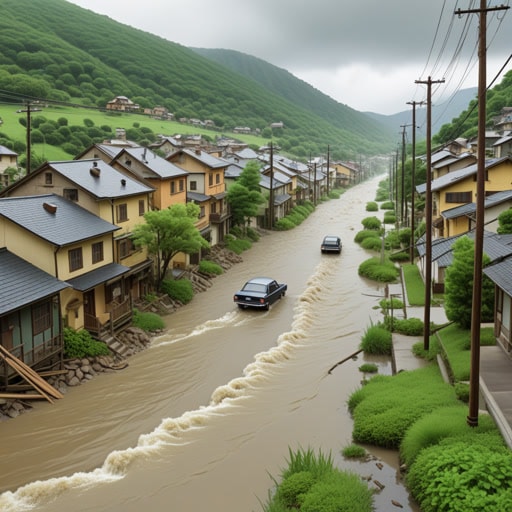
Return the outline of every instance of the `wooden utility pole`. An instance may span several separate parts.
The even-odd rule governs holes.
[[[434,81],[429,76],[427,81],[421,81],[417,80],[415,83],[427,85],[427,122],[426,145],[426,190],[425,213],[426,232],[425,233],[425,289],[424,322],[424,349],[429,351],[430,329],[430,318],[432,279],[432,199],[431,186],[432,176],[431,153],[431,106],[432,84],[437,83],[444,83],[444,80]]]
[[[330,177],[330,147],[328,144],[327,151],[327,196],[329,196],[330,190],[330,183],[329,185]]]
[[[486,37],[487,11],[508,10],[509,6],[500,6],[487,8],[487,0],[480,0],[480,8],[471,10],[456,10],[457,15],[475,13],[479,14],[479,51],[478,106],[477,164],[476,217],[474,255],[474,269],[471,324],[471,354],[469,408],[467,419],[467,424],[473,427],[478,426],[480,355],[480,338],[482,291],[483,244],[484,226],[485,186],[485,171],[486,167],[485,154],[486,88]]]
[[[410,224],[411,228],[410,253],[410,258],[411,264],[414,263],[415,245],[414,230],[415,232],[415,180],[416,142],[416,105],[420,105],[424,103],[422,102],[411,101],[407,103],[413,106],[412,115],[412,157],[411,180],[411,220]]]
[[[271,140],[270,147],[270,183],[269,206],[269,229],[272,230],[274,222],[274,204],[273,175],[274,175],[273,168],[273,144]]]
[[[34,112],[38,112],[41,110],[36,108],[32,108],[31,103],[27,101],[27,105],[26,109],[18,110],[18,113],[27,113],[26,130],[26,170],[27,176],[31,171],[31,114]]]
[[[406,125],[401,125],[402,131],[402,139],[401,160],[402,158],[401,165],[402,169],[401,170],[401,205],[400,216],[401,224],[404,225],[404,220],[407,214],[406,200],[405,187],[405,158],[406,154],[405,143]]]

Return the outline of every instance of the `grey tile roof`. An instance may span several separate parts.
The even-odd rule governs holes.
[[[33,303],[56,294],[62,290],[71,286],[67,283],[59,280],[5,249],[3,247],[0,251],[0,315],[16,310]]]
[[[463,215],[473,215],[476,211],[476,203],[467,203],[467,204],[455,207],[444,211],[440,213],[444,218],[449,219],[459,217]],[[506,201],[512,200],[512,190],[506,190],[497,192],[486,197],[484,201],[484,207],[485,209],[489,208]]]
[[[116,263],[111,263],[67,281],[74,289],[83,292],[89,290],[102,283],[120,276],[130,271],[130,268]]]
[[[129,177],[99,159],[87,159],[85,160],[79,160],[55,162],[49,162],[49,166],[57,172],[76,184],[79,187],[85,190],[99,199],[110,199],[150,193],[155,189],[143,184],[139,181]]]
[[[16,156],[19,154],[2,145],[0,145],[0,155],[12,156]]]
[[[211,196],[196,192],[192,192],[188,191],[187,194],[187,201],[195,201],[200,203],[203,202],[209,201],[211,198]]]
[[[124,146],[116,146],[109,144],[96,144],[95,146],[108,156],[113,159],[114,158],[123,150]]]
[[[478,165],[476,162],[475,164],[450,172],[436,179],[432,180],[431,185],[431,191],[436,191],[445,188],[449,185],[465,179],[467,177],[477,173]],[[497,159],[491,159],[486,161],[485,169],[489,169],[509,159],[508,157]],[[417,186],[416,189],[418,193],[422,194],[426,192],[426,182]]]
[[[146,169],[143,176],[145,178],[150,178],[155,177],[165,179],[186,176],[190,173],[171,162],[161,157],[154,152],[144,147],[135,147],[133,148],[124,148],[114,159],[128,168],[131,168],[126,164],[126,160],[136,160],[142,163]]]
[[[512,296],[512,258],[509,258],[494,264],[488,266],[483,269],[483,273],[487,276],[500,288],[505,291],[506,295]]]
[[[186,154],[195,159],[200,161],[212,169],[216,169],[226,167],[227,163],[225,159],[218,158],[205,151],[199,150],[197,151],[189,149],[183,149],[182,151]]]
[[[100,218],[74,203],[58,195],[48,194],[49,195],[4,198],[0,198],[0,215],[52,244],[59,246],[67,245],[113,232],[120,228]],[[45,204],[56,206],[55,213],[51,213],[45,209]]]

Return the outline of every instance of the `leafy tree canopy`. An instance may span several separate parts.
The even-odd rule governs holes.
[[[173,205],[166,209],[158,211],[148,211],[144,216],[145,222],[136,226],[133,231],[133,239],[135,246],[146,246],[149,253],[157,256],[158,267],[157,284],[158,290],[166,274],[170,263],[178,253],[195,254],[203,248],[208,248],[209,244],[201,235],[194,223],[198,219],[200,210],[198,205],[191,203]]]

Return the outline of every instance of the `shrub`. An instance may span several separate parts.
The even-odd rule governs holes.
[[[467,413],[467,407],[463,404],[458,404],[447,407],[440,407],[425,415],[413,424],[406,433],[400,447],[400,460],[410,467],[422,450],[428,447],[440,443],[443,439],[450,438],[459,439],[463,437],[469,440],[477,436],[493,434],[496,438],[495,441],[503,447],[503,441],[495,424],[491,417],[483,415],[477,427],[470,427],[467,423],[466,419]],[[487,436],[485,440],[487,443]]]
[[[407,261],[411,258],[409,253],[404,251],[400,251],[400,252],[393,253],[389,255],[389,260],[393,262],[397,262],[398,263]]]
[[[367,451],[362,447],[358,445],[354,444],[351,444],[342,449],[342,455],[346,458],[350,458],[355,459],[353,458],[364,459],[367,455]]]
[[[387,315],[390,309],[397,310],[403,310],[404,306],[404,305],[403,301],[395,297],[391,297],[393,298],[386,299],[382,299],[379,301],[379,305],[381,309],[386,313]]]
[[[199,265],[199,272],[206,274],[219,275],[223,274],[223,270],[221,266],[214,262],[207,260],[201,260],[200,264]]]
[[[382,241],[380,237],[374,237],[376,236],[372,237],[368,237],[363,240],[360,244],[362,248],[366,250],[379,251],[382,249]]]
[[[158,314],[150,312],[141,312],[134,308],[133,314],[133,318],[132,322],[134,326],[139,328],[147,332],[152,332],[160,330],[165,327],[165,322]]]
[[[194,293],[192,285],[190,281],[186,279],[180,279],[178,280],[164,280],[161,285],[162,291],[168,295],[171,298],[185,304],[189,303],[193,298]]]
[[[65,327],[63,332],[64,338],[64,356],[67,358],[83,358],[99,356],[110,355],[110,350],[105,343],[94,339],[88,331],[84,329],[77,331],[69,327]]]
[[[398,232],[395,230],[391,230],[386,233],[385,239],[385,243],[386,249],[397,249],[401,248],[401,246]]]
[[[378,211],[378,206],[377,202],[371,201],[366,204],[366,211],[371,211],[369,212]]]
[[[379,230],[381,227],[381,221],[375,216],[371,217],[367,217],[362,220],[362,224],[364,228],[364,229],[375,230]]]
[[[392,349],[392,335],[390,331],[378,325],[373,325],[366,329],[361,342],[360,347],[366,354],[383,355],[391,355]]]
[[[280,219],[276,222],[274,226],[276,230],[280,230],[281,231],[293,229],[295,225],[289,218],[285,217]]]
[[[246,231],[246,234],[247,238],[253,242],[255,242],[259,241],[260,237],[260,236],[259,232],[254,229],[255,228],[248,227]]]
[[[394,210],[394,202],[392,201],[385,201],[380,205],[380,209],[385,210]]]
[[[378,231],[372,230],[362,230],[357,233],[354,239],[355,242],[360,244],[364,240],[371,237],[376,238],[380,240],[380,236]]]
[[[393,321],[392,328],[393,332],[396,332],[408,336],[419,336],[423,334],[424,330],[424,323],[421,319],[417,318],[400,319],[394,318]],[[390,322],[391,318],[388,317],[386,320],[386,326],[388,319]]]
[[[411,241],[412,233],[411,228],[404,228],[398,231],[400,232],[398,233],[400,241],[402,244],[408,247],[410,245]]]
[[[395,224],[397,219],[395,214],[391,212],[386,212],[383,219],[383,223],[386,224]]]
[[[407,485],[423,511],[478,512],[485,510],[501,511],[512,510],[512,494],[510,490],[510,482],[512,478],[512,457],[507,449],[496,450],[496,448],[473,443],[469,445],[466,441],[454,442],[446,440],[437,445],[424,449],[418,456],[407,477]]]
[[[426,414],[439,407],[458,404],[452,387],[443,380],[437,365],[430,365],[414,371],[403,371],[393,376],[375,375],[362,387],[353,393],[349,398],[348,405],[354,419],[353,438],[354,442],[375,445],[388,448],[398,448],[405,434],[412,425]]]
[[[378,371],[378,367],[376,364],[372,363],[365,363],[358,368],[360,372],[365,373],[377,373]]]
[[[236,253],[236,254],[240,254],[246,250],[252,247],[252,243],[248,240],[240,238],[235,238],[229,234],[225,240],[226,248]]]
[[[376,281],[389,283],[397,280],[399,273],[399,271],[392,262],[388,261],[381,262],[379,259],[374,257],[361,263],[359,266],[358,273],[363,276]]]

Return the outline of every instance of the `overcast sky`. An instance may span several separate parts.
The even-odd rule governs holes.
[[[260,58],[287,71],[340,102],[357,110],[391,114],[411,108],[407,102],[426,100],[426,86],[415,82],[429,79],[445,81],[433,87],[432,103],[440,106],[448,101],[455,90],[476,87],[478,83],[478,64],[477,43],[479,19],[477,14],[454,15],[454,11],[477,9],[480,5],[479,0],[313,0],[147,0],[135,2],[124,0],[68,0],[75,4],[123,23],[188,47],[219,48],[234,50]],[[505,72],[512,68],[510,63],[499,73],[511,54],[510,35],[512,28],[512,14],[507,9],[487,13],[487,84],[498,75],[497,84]],[[508,5],[511,0],[487,0],[488,7]]]

